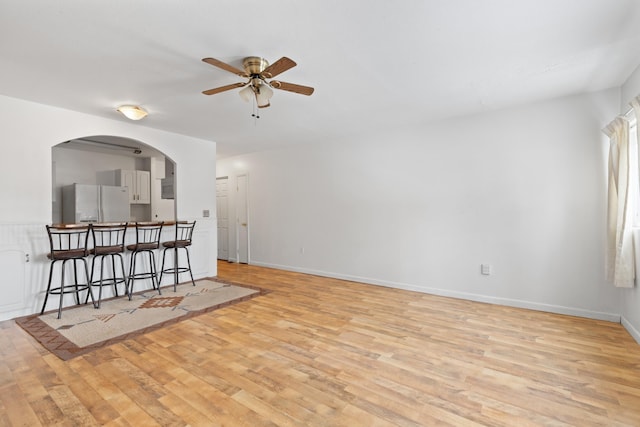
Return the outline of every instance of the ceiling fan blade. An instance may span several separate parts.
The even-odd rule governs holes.
[[[247,82],[243,83],[236,83],[220,87],[207,90],[203,91],[202,93],[206,95],[211,95],[226,91],[233,89],[243,87],[245,86],[249,83]]]
[[[292,60],[286,57],[282,57],[282,58],[278,60],[274,63],[270,65],[260,73],[262,76],[269,79],[274,77],[294,67],[298,64]]]
[[[273,88],[278,89],[284,90],[297,93],[309,96],[314,92],[314,88],[285,82],[279,81],[271,81],[270,84]]]
[[[202,61],[214,66],[242,77],[248,77],[247,73],[237,68],[216,59],[212,58],[203,58]]]

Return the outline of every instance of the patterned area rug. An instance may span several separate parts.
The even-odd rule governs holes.
[[[119,297],[101,301],[101,309],[95,309],[92,304],[73,306],[63,310],[61,319],[57,319],[57,309],[40,315],[33,315],[15,319],[17,323],[50,351],[62,359],[66,360],[99,348],[146,333],[164,326],[266,293],[263,289],[242,285],[238,285],[211,279],[198,280],[195,287],[190,282],[178,285],[177,292],[173,292],[173,285],[162,287],[162,296],[155,290],[148,290],[134,294],[131,301],[126,297]]]

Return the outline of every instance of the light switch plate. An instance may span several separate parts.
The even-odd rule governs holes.
[[[210,216],[210,212],[207,208],[207,210],[203,210],[203,217],[205,217],[205,218]]]

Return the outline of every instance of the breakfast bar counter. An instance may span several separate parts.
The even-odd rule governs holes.
[[[42,307],[47,287],[50,265],[47,255],[51,250],[45,224],[25,223],[11,223],[9,224],[0,224],[0,261],[7,279],[2,285],[3,298],[0,302],[0,321],[26,315],[38,313]],[[217,231],[215,218],[198,218],[193,234],[193,243],[189,250],[193,275],[196,280],[216,275],[216,251]],[[164,221],[160,242],[175,240],[175,221]],[[135,222],[130,222],[124,239],[126,244],[135,244]],[[65,296],[64,306],[74,305],[73,295]],[[60,224],[64,227],[90,226],[90,222],[78,224]],[[175,278],[162,278],[161,286],[172,284]],[[143,283],[135,283],[136,290],[142,290],[147,286]],[[103,298],[111,297],[109,288],[105,286]],[[125,266],[129,266],[129,253],[126,253]],[[180,278],[180,283],[191,278],[187,275]]]

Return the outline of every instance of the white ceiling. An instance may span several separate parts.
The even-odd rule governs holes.
[[[217,142],[220,155],[224,156],[294,144],[305,144],[385,131],[404,126],[570,94],[620,86],[640,62],[640,0],[276,0],[269,2],[242,0],[118,0],[100,1],[64,0],[0,0],[0,94],[121,120],[114,108],[125,103],[139,104],[149,111],[149,117],[135,124],[162,129]],[[243,80],[200,60],[210,56],[240,68],[244,56],[262,56],[272,62],[286,55],[299,65],[277,77],[283,81],[316,87],[311,97],[277,90],[269,108],[260,110],[261,119],[252,119],[252,104],[245,104],[234,90],[211,96],[201,95],[201,91]]]

